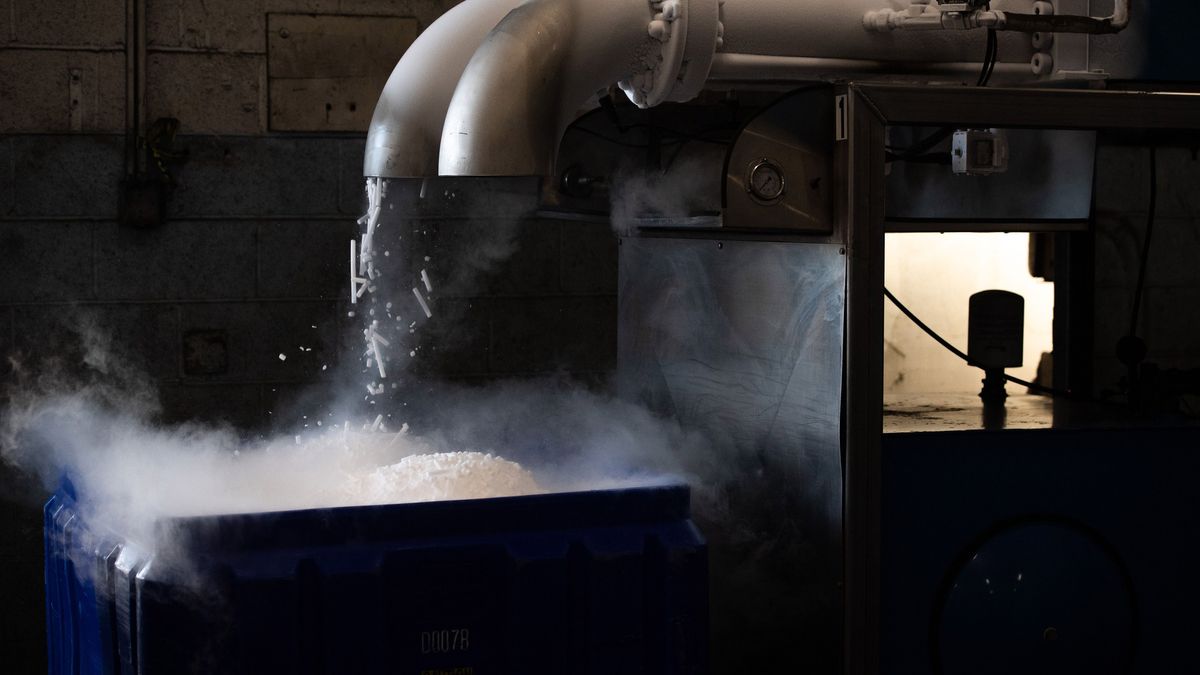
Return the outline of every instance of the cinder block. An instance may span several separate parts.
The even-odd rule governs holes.
[[[422,326],[418,335],[420,342],[417,354],[409,368],[412,372],[439,377],[468,375],[488,373],[489,367],[490,333],[490,308],[492,301],[481,298],[469,299],[442,299],[437,306],[437,312],[431,321]]]
[[[1149,150],[1141,147],[1109,147],[1100,148],[1097,159],[1096,211],[1101,212],[1128,213],[1145,213],[1149,205],[1150,157]],[[1166,218],[1191,218],[1200,217],[1200,156],[1186,148],[1158,148],[1157,153],[1157,215]]]
[[[348,242],[358,237],[358,228],[354,220],[347,218],[333,221],[270,221],[259,224],[259,296],[266,298],[318,298],[326,300],[342,299],[348,291]]]
[[[263,406],[260,387],[255,384],[210,383],[190,383],[172,384],[162,387],[160,396],[163,409],[162,419],[165,424],[178,424],[186,422],[196,422],[214,424],[227,424],[243,430],[256,430],[265,425],[268,419]]]
[[[566,300],[563,318],[561,356],[563,368],[575,372],[602,372],[615,371],[617,360],[617,301],[615,296],[607,297],[571,298]]]
[[[338,174],[336,140],[315,138],[221,138],[189,136],[178,138],[178,146],[187,148],[188,160],[177,172],[178,185],[169,209],[173,217],[184,218],[199,216],[314,216],[335,217],[337,213]]]
[[[615,294],[617,290],[618,264],[617,237],[608,223],[562,222],[562,253],[561,270],[563,290],[568,293],[586,293]]]
[[[538,219],[530,219],[519,223],[516,230],[515,249],[510,257],[499,262],[487,288],[488,294],[505,295],[537,295],[557,293],[561,290],[558,271],[561,264],[561,232],[558,222]]]
[[[1103,146],[1098,146],[1096,168],[1095,209],[1097,213],[1140,213],[1145,211],[1148,204],[1150,155],[1148,149],[1126,146]]]
[[[13,314],[11,307],[0,307],[0,384],[5,383],[12,372],[12,365],[9,360],[14,351]]]
[[[1159,175],[1158,214],[1165,218],[1200,218],[1200,152],[1182,148],[1160,148],[1158,152],[1159,160]]]
[[[435,283],[440,298],[458,297],[463,298],[484,296],[491,276],[495,269],[515,251],[515,223],[506,221],[489,228],[480,220],[454,220],[410,219],[392,216],[392,232],[406,226],[408,230],[399,242],[389,237],[386,245],[391,249],[399,249],[401,255],[408,255],[414,278],[424,268]]]
[[[288,12],[311,13],[333,13],[339,10],[339,0],[265,0],[265,7],[267,12]]]
[[[219,299],[249,299],[256,295],[256,224],[252,222],[226,221],[172,221],[154,230],[131,229],[111,222],[98,227],[96,234],[96,288],[99,299],[165,299],[176,300]]]
[[[559,290],[558,277],[560,242],[557,224],[549,221],[475,218],[448,220],[413,220],[410,251],[414,272],[424,267],[436,281],[439,297],[466,297],[558,294]]]
[[[1151,244],[1147,276],[1147,284],[1151,286],[1176,286],[1200,288],[1200,265],[1197,261],[1200,257],[1200,220],[1190,220],[1165,216],[1156,220]]]
[[[203,379],[207,381],[250,382],[298,382],[315,381],[322,373],[322,365],[332,369],[336,366],[338,355],[338,320],[336,303],[298,302],[247,302],[230,303],[188,304],[182,306],[182,332],[224,330],[229,337],[229,371],[224,375]]]
[[[340,0],[340,10],[345,13],[362,14],[376,14],[390,16],[414,16],[420,21],[422,27],[426,27],[446,11],[458,4],[462,0]]]
[[[88,131],[121,132],[124,127],[123,55],[116,53],[109,53],[33,50],[1,50],[0,55],[0,99],[19,103],[0,107],[0,132],[32,132],[36,133]],[[72,87],[72,71],[78,72],[78,83]]]
[[[13,203],[10,214],[18,217],[57,216],[80,216],[115,219],[118,211],[120,185],[123,174],[123,138],[118,136],[85,135],[57,136],[15,136],[11,145],[14,158]]]
[[[359,306],[350,304],[347,299],[339,299],[337,306],[338,329],[339,333],[338,352],[339,356],[338,362],[345,372],[356,372],[361,369],[365,371],[365,361],[362,357],[364,346],[362,333],[364,317],[358,314]]]
[[[365,213],[367,202],[363,172],[363,166],[365,147],[365,136],[355,136],[338,142],[339,163],[340,171],[338,204],[340,213],[357,217]],[[390,211],[395,211],[394,206]]]
[[[13,152],[13,138],[0,136],[0,215],[9,215],[13,209],[14,193],[14,166],[15,156]]]
[[[258,134],[264,130],[266,55],[160,52],[150,54],[147,65],[147,108],[149,118],[170,117],[180,119],[183,133],[228,134]]]
[[[1151,288],[1147,290],[1144,305],[1146,316],[1145,339],[1152,358],[1156,355],[1186,356],[1191,358],[1193,363],[1200,362],[1200,314],[1196,310],[1200,305],[1200,287],[1179,288]]]
[[[182,7],[179,0],[155,0],[146,4],[146,40],[148,49],[152,50],[156,47],[182,47]]]
[[[1123,214],[1105,213],[1096,216],[1096,284],[1101,287],[1132,288],[1136,285],[1141,266],[1141,258],[1146,232],[1146,214]],[[1195,263],[1196,251],[1200,251],[1200,225],[1194,220],[1163,216],[1156,218],[1151,240],[1146,282],[1148,286],[1200,286],[1200,267]]]
[[[0,301],[15,302],[85,300],[92,297],[93,258],[92,249],[92,226],[84,223],[0,221]]]
[[[247,2],[243,0],[210,0],[200,3],[189,0],[175,0],[182,4],[182,41],[184,46],[199,49],[221,51],[265,53],[266,14],[260,2]]]
[[[1131,316],[1133,291],[1131,286],[1129,289],[1119,288],[1101,289],[1096,293],[1093,304],[1094,310],[1094,320],[1093,351],[1097,358],[1115,358],[1118,341],[1129,333],[1129,321]],[[1146,323],[1144,310],[1139,325],[1139,333],[1144,334]]]
[[[315,385],[270,384],[260,386],[265,423],[263,427],[264,432],[273,436],[284,435],[288,437],[299,435],[309,439],[334,427],[340,427],[347,420],[345,410],[339,406],[345,401],[331,397],[331,385],[326,382]]]
[[[517,299],[498,299],[492,302],[490,365],[493,373],[531,373],[552,371],[559,366],[558,351],[564,322],[564,301],[560,298],[521,298]]]
[[[1095,223],[1095,283],[1100,287],[1132,288],[1136,281],[1140,264],[1140,257],[1145,234],[1145,214],[1106,212],[1096,214]]]
[[[16,307],[14,320],[16,348],[26,362],[34,366],[57,358],[70,374],[87,372],[101,366],[124,376],[132,371],[151,380],[170,380],[178,377],[178,312],[172,304],[105,304],[82,306],[60,305]],[[91,346],[93,358],[90,362],[85,360]]]
[[[122,46],[125,41],[125,0],[38,0],[34,1],[18,1],[13,4],[13,31],[17,42],[26,44],[55,45]]]
[[[388,181],[385,209],[396,216],[417,218],[486,219],[513,221],[529,217],[538,209],[540,198],[540,179],[532,177],[433,177],[424,179],[392,179]]]

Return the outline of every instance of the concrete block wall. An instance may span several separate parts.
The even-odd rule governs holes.
[[[188,155],[171,169],[177,183],[168,205],[168,224],[153,230],[132,230],[117,224],[125,145],[125,1],[115,0],[0,0],[0,385],[12,379],[9,356],[34,364],[45,358],[72,356],[69,334],[85,321],[108,329],[159,385],[167,420],[191,418],[227,421],[248,428],[263,427],[269,412],[323,379],[357,349],[356,322],[346,316],[344,250],[363,207],[362,133],[290,134],[268,132],[266,17],[272,11],[415,17],[424,28],[457,0],[147,0],[147,118],[177,117],[182,125],[174,146]],[[522,224],[516,253],[465,293],[439,300],[443,332],[462,334],[422,365],[426,373],[475,381],[565,369],[598,381],[615,365],[616,243],[607,226],[532,218]],[[0,671],[44,672],[40,522],[35,498],[14,498],[15,478],[3,474],[4,496],[0,497],[0,591],[7,608],[0,616]],[[458,228],[487,227],[438,213],[425,226],[453,220]]]
[[[50,341],[30,338],[54,314],[68,324],[79,306],[121,334],[144,336],[140,359],[163,388],[181,401],[237,390],[225,412],[215,405],[172,411],[178,418],[202,410],[245,425],[260,419],[277,389],[319,380],[321,366],[335,366],[342,349],[342,247],[356,233],[353,221],[362,209],[362,134],[280,134],[267,131],[265,26],[268,12],[318,12],[415,17],[425,27],[456,0],[264,0],[197,4],[180,0],[148,0],[147,117],[177,116],[182,127],[175,144],[187,157],[171,169],[177,184],[168,204],[169,223],[153,231],[132,230],[116,223],[124,161],[124,3],[119,0],[28,2],[0,0],[0,63],[14,76],[0,79],[16,105],[0,107],[0,314],[8,316],[5,348],[28,360],[52,350]],[[615,305],[615,241],[605,226],[530,219],[521,226],[514,254],[459,302],[485,329],[470,341],[487,351],[474,361],[445,357],[447,373],[473,380],[565,369],[593,376],[611,368],[615,358],[614,328],[607,325]],[[219,372],[195,376],[185,364],[186,335],[226,334],[227,364]],[[72,114],[67,77],[81,69],[82,114]],[[527,333],[535,319],[557,322],[539,341]],[[313,356],[279,361],[278,353],[294,353],[302,337]],[[148,335],[136,325],[150,312],[158,328]]]
[[[603,383],[616,367],[617,240],[607,223],[592,223],[533,217],[521,220],[500,236],[516,245],[511,255],[466,284],[452,267],[467,256],[463,249],[490,240],[484,230],[495,227],[495,223],[479,220],[416,220],[412,227],[414,270],[424,265],[433,279],[450,281],[450,286],[436,296],[433,320],[422,329],[420,370],[466,382],[481,382],[500,377],[522,377],[562,371],[590,383]],[[428,254],[430,262],[420,262]]]
[[[1137,331],[1149,349],[1147,360],[1166,368],[1200,368],[1200,303],[1200,151],[1181,147],[1164,147],[1157,149],[1157,210],[1147,270],[1146,287]],[[1150,154],[1148,148],[1123,145],[1103,145],[1098,152],[1095,211],[1096,235],[1094,378],[1097,391],[1115,390],[1126,369],[1115,357],[1116,342],[1128,332],[1146,228],[1150,193]]]

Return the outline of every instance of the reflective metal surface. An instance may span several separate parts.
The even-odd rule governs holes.
[[[574,17],[567,3],[531,2],[519,7],[506,16],[488,36],[467,67],[451,101],[443,130],[439,167],[441,175],[476,176],[516,176],[549,175],[559,139],[558,103],[556,99],[565,75],[559,45],[570,38]]]
[[[835,672],[839,667],[841,644],[841,425],[846,259],[837,245],[699,239],[630,237],[621,241],[619,305],[619,383],[623,395],[679,420],[685,428],[702,430],[716,445],[712,461],[684,463],[694,473],[698,520],[710,541],[711,559],[714,672]]]
[[[1010,164],[1008,172],[983,176],[954,175],[949,165],[895,161],[889,165],[887,213],[889,219],[990,220],[1085,220],[1090,216],[1095,158],[1096,132],[1086,131],[1031,130],[1010,129],[1005,132],[1008,139]],[[905,149],[938,129],[922,127],[893,127],[889,132],[890,146]],[[947,161],[949,157],[948,143],[937,147],[946,149]]]
[[[827,233],[832,232],[834,115],[835,109],[832,88],[821,87],[795,93],[769,108],[746,126],[730,152],[726,168],[725,205],[725,227],[739,229],[783,229],[811,233]]]

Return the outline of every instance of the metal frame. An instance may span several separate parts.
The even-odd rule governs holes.
[[[1092,130],[1200,130],[1200,93],[938,87],[851,83],[843,87],[846,137],[838,162],[846,178],[844,221],[846,227],[849,271],[847,293],[844,494],[845,597],[844,671],[851,675],[879,674],[879,595],[881,460],[883,421],[883,296],[885,212],[885,133],[888,126],[963,126]]]

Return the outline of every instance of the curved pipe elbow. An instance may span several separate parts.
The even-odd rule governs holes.
[[[531,0],[512,11],[495,27],[475,54],[459,82],[445,120],[439,156],[439,174],[459,176],[550,176],[560,141],[568,125],[594,95],[616,83],[638,104],[647,107],[665,100],[688,100],[698,93],[706,81],[720,34],[718,0],[602,0]]]
[[[524,0],[468,0],[450,10],[422,33],[397,64],[387,82],[374,112],[367,138],[364,161],[364,175],[391,178],[436,176],[438,169],[438,158],[443,123],[457,84],[476,49],[500,20]]]
[[[441,136],[439,170],[440,175],[473,176],[511,176],[544,175],[552,162],[556,149],[566,57],[575,18],[570,3],[552,0],[537,0],[516,8],[499,23],[476,52],[458,84],[448,110]]]

